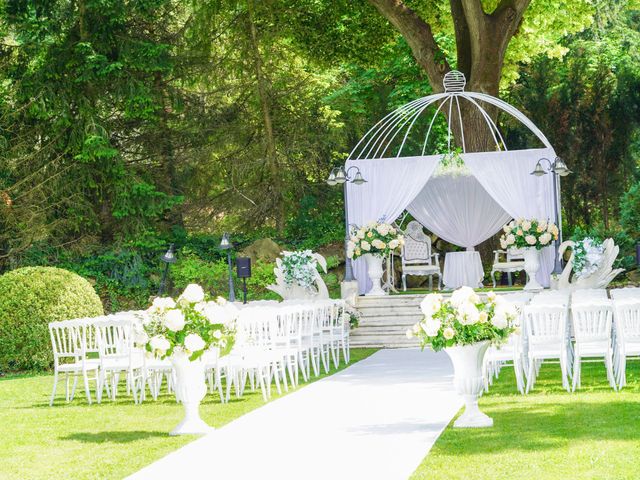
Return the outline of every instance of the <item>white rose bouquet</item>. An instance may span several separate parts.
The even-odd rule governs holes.
[[[559,232],[558,228],[554,223],[547,221],[535,219],[517,219],[503,226],[503,234],[500,239],[501,248],[506,249],[535,248],[539,250],[551,244],[551,242],[558,239]]]
[[[425,318],[407,331],[407,337],[411,338],[415,336],[419,337],[423,348],[429,344],[435,352],[449,347],[473,344],[482,341],[488,340],[495,344],[503,343],[516,328],[515,322],[518,316],[517,308],[511,303],[490,291],[486,296],[486,300],[481,299],[471,287],[462,287],[452,293],[451,297],[445,300],[441,294],[430,294],[426,296],[420,306]]]
[[[186,353],[191,361],[196,360],[210,348],[219,348],[221,356],[227,354],[233,346],[235,339],[235,322],[239,312],[235,306],[220,297],[214,301],[207,301],[203,289],[199,285],[190,284],[176,301],[169,297],[156,297],[141,324],[136,327],[135,342],[152,355],[162,358],[170,357],[174,352],[180,351]]]
[[[397,229],[391,225],[384,223],[371,222],[365,226],[359,228],[353,231],[347,246],[347,254],[349,258],[354,259],[366,254],[373,254],[379,256],[386,256],[403,245],[404,239],[402,235],[398,233]]]
[[[597,270],[603,258],[604,252],[604,246],[602,242],[589,236],[581,240],[575,240],[573,249],[574,253],[574,258],[573,269],[576,277],[581,278],[586,278]]]
[[[315,284],[317,268],[317,261],[311,250],[303,250],[305,251],[283,252],[281,266],[285,283],[290,286],[294,284],[307,289],[311,289]]]

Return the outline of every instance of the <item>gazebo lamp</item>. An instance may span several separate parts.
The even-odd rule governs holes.
[[[355,185],[361,185],[367,182],[358,167],[354,165],[345,170],[344,166],[336,167],[331,171],[329,176],[326,181],[328,185],[332,186],[339,185],[344,185],[345,219],[345,253],[349,236],[348,203],[346,185],[347,183],[351,183]],[[349,282],[354,280],[351,260],[345,255],[345,281]],[[351,176],[352,169],[355,173]]]
[[[231,256],[232,244],[228,233],[224,233],[221,240],[219,247],[222,250],[226,250],[227,254],[228,270],[229,294],[229,301],[234,303],[235,299],[235,288],[233,278],[233,269],[232,265]]]
[[[560,274],[562,271],[562,266],[559,257],[559,246],[562,241],[562,223],[560,215],[560,204],[559,181],[558,177],[564,177],[572,173],[564,162],[560,157],[556,157],[553,163],[547,158],[542,158],[538,160],[534,169],[530,174],[539,177],[553,172],[553,186],[555,218],[558,223],[559,233],[559,237],[555,244],[554,274]],[[544,169],[543,162],[548,164],[548,169]]]
[[[175,249],[175,244],[171,243],[167,251],[160,259],[165,265],[162,276],[158,292],[158,296],[161,296],[163,294],[166,287],[167,278],[168,278],[170,264],[174,263],[176,262]]]

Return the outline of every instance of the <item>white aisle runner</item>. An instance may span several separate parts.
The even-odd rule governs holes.
[[[136,480],[192,477],[219,479],[255,479],[276,480],[342,479],[391,480],[409,478],[442,431],[462,405],[452,386],[452,367],[445,353],[422,352],[418,349],[381,350],[341,372],[302,388],[249,413],[212,433],[181,448],[129,477]]]

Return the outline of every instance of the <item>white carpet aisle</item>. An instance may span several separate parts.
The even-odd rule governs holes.
[[[444,428],[462,405],[452,388],[452,367],[445,353],[422,352],[418,349],[382,350],[337,374],[299,389],[252,412],[172,453],[129,477],[133,479],[195,478],[236,479],[306,479],[340,480],[344,479],[381,480],[407,479],[414,471]]]

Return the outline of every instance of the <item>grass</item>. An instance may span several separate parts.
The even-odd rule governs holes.
[[[54,408],[48,405],[53,379],[52,375],[0,377],[0,479],[52,479],[56,478],[91,479],[121,479],[193,440],[194,436],[170,437],[166,434],[178,423],[182,416],[182,407],[176,403],[172,395],[165,394],[156,401],[148,400],[143,405],[134,405],[131,397],[121,396],[114,402],[107,400],[100,405],[88,405],[83,390],[79,389],[73,402],[67,405],[64,400],[64,384],[59,384],[57,400]],[[248,392],[240,399],[233,398],[229,404],[221,404],[217,395],[207,395],[201,407],[202,418],[212,426],[219,427],[264,404],[260,392]],[[351,355],[352,364],[373,354],[377,349],[353,349]],[[274,399],[278,396],[273,389]]]
[[[504,369],[489,393],[481,397],[480,408],[494,419],[494,427],[489,429],[453,429],[450,424],[412,476],[412,480],[463,479],[468,480],[493,479],[515,479],[558,480],[574,479],[623,480],[640,479],[640,361],[628,363],[627,376],[628,385],[621,392],[614,392],[608,385],[603,363],[583,364],[582,388],[571,395],[561,388],[559,365],[542,365],[541,375],[532,393],[525,397],[515,392],[515,379],[511,368]]]

